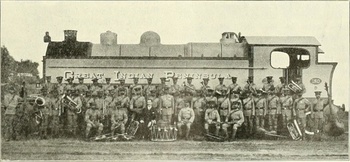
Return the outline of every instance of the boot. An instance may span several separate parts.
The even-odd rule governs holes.
[[[216,129],[215,134],[217,136],[219,136],[219,129]]]
[[[231,141],[235,141],[236,131],[238,130],[234,129],[233,130],[231,138]]]
[[[189,140],[189,136],[190,130],[189,128],[186,132],[186,140]]]
[[[225,129],[224,132],[225,136],[225,140],[227,140],[229,137],[227,129]]]

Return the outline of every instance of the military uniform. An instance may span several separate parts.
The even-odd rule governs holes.
[[[254,99],[255,105],[255,111],[256,121],[255,123],[257,127],[264,128],[265,126],[265,117],[267,113],[267,102],[266,98],[262,95],[260,95],[260,96]]]
[[[239,126],[240,127],[244,122],[244,118],[245,118],[242,111],[240,109],[236,108],[229,113],[229,114],[225,120],[225,122],[227,123],[223,124],[223,129],[225,133],[226,137],[227,138],[228,138],[228,134],[227,129],[231,124],[233,129],[232,132],[231,139],[234,140],[235,140],[236,133]]]
[[[187,77],[187,83],[185,84],[183,92],[184,92],[184,100],[187,102],[191,102],[193,97],[196,92],[196,88],[195,87],[191,82],[193,78],[191,77]]]
[[[270,131],[277,131],[277,109],[278,109],[280,105],[280,101],[278,97],[272,93],[272,94],[268,96],[267,100],[268,108],[267,114],[268,114],[269,127]]]
[[[102,115],[100,110],[97,109],[95,103],[91,103],[90,106],[91,108],[87,110],[85,116],[86,128],[85,137],[88,138],[91,128],[98,128],[98,132],[97,136],[101,135],[101,134],[103,130],[103,124],[101,122],[102,118],[103,120],[103,115]]]
[[[105,78],[107,83],[102,85],[102,89],[106,95],[107,94],[111,91],[114,91],[115,90],[114,85],[110,84],[110,78]]]
[[[249,135],[253,133],[253,118],[255,115],[255,105],[253,97],[248,96],[244,96],[247,97],[243,99],[243,106],[244,122],[245,129],[247,134],[245,135]]]
[[[4,96],[4,100],[3,103],[6,110],[5,111],[5,138],[7,141],[14,137],[15,135],[15,133],[14,128],[17,123],[15,123],[16,106],[17,106],[19,102],[18,101],[22,99],[17,95],[13,94],[8,94]]]
[[[47,138],[47,133],[48,129],[52,122],[51,123],[52,115],[52,103],[51,99],[45,96],[45,97],[42,98],[45,100],[45,105],[39,107],[40,112],[41,110],[42,118],[40,128],[40,134],[41,138]]]
[[[224,121],[226,118],[228,114],[231,110],[231,106],[230,99],[227,97],[226,96],[218,98],[218,102],[219,112],[221,119],[221,121]]]
[[[291,120],[292,118],[292,111],[293,101],[292,96],[286,95],[282,95],[279,102],[281,105],[282,114],[283,118],[283,126],[286,127],[287,122]]]
[[[160,97],[160,108],[161,112],[162,120],[168,122],[169,125],[172,121],[172,116],[174,113],[174,108],[175,103],[174,98],[172,95],[168,94],[165,94]]]
[[[144,97],[139,95],[137,95],[133,97],[130,101],[130,111],[133,111],[134,112],[132,116],[132,120],[134,120],[138,121],[143,120],[144,117],[142,112],[144,111],[142,110],[146,108],[146,101]]]
[[[80,94],[85,94],[88,90],[88,89],[87,85],[83,84],[78,84],[75,88],[79,93]]]
[[[181,85],[174,84],[170,86],[170,88],[169,93],[174,96],[175,100],[176,99],[181,95],[179,94],[183,91],[183,87],[179,86]]]
[[[216,104],[214,102],[207,110],[206,108],[205,115],[205,122],[204,126],[207,134],[209,134],[209,126],[211,125],[215,125],[216,129],[215,135],[216,133],[217,137],[219,135],[220,123],[220,117],[219,112],[214,108],[216,108]],[[213,102],[212,100],[211,102]]]
[[[229,92],[231,95],[234,94],[239,94],[240,91],[241,93],[242,88],[241,90],[241,86],[240,86],[236,83],[237,79],[237,77],[232,77],[232,84],[231,84],[228,86]]]
[[[45,87],[49,93],[53,90],[54,90],[54,85],[55,84],[51,83],[51,76],[46,76],[46,81],[47,81],[44,85],[43,87]]]
[[[251,76],[249,76],[247,82],[248,83],[244,86],[243,91],[245,91],[249,92],[253,94],[256,94],[257,88],[255,84],[254,82],[253,84],[253,77]]]
[[[122,100],[121,100],[114,103],[115,110],[113,112],[112,110],[111,122],[112,124],[111,129],[112,137],[114,134],[114,130],[115,132],[116,127],[120,127],[121,133],[122,134],[126,133],[125,132],[125,126],[128,120],[128,115],[126,109],[123,109],[122,102]]]
[[[73,83],[73,78],[68,78],[65,80],[69,83],[67,84],[66,84],[64,88],[64,92],[67,93],[67,91],[74,91],[75,89],[75,87]]]
[[[61,76],[57,76],[59,77],[56,77],[58,83],[54,84],[54,89],[58,91],[59,95],[63,95],[65,93],[64,89],[65,91],[65,84],[62,83],[62,81],[63,77]]]
[[[179,113],[181,109],[185,107],[185,100],[183,96],[184,95],[179,96],[175,101],[175,116],[178,116],[178,112]]]
[[[55,96],[51,98],[51,100],[52,108],[51,106],[52,116],[51,124],[50,126],[52,131],[51,132],[52,135],[57,137],[60,133],[60,118],[62,110],[62,99],[60,97],[53,95]]]
[[[201,126],[204,122],[204,114],[206,103],[205,99],[206,98],[197,96],[198,97],[194,97],[192,101],[192,108],[194,112],[196,117],[193,124],[194,124],[194,131],[196,135],[200,135],[202,131],[204,131],[202,127]]]
[[[80,98],[81,97],[77,95],[79,94],[74,94],[76,95],[72,98],[75,103],[77,103],[77,106],[73,108],[71,107],[68,108],[67,113],[68,117],[67,115],[68,128],[69,132],[73,133],[74,137],[75,136],[77,132],[76,133],[77,127],[77,116],[76,111],[77,109],[81,109],[82,107],[82,102]]]
[[[191,126],[195,119],[195,114],[193,110],[193,109],[190,108],[188,104],[187,107],[181,109],[178,115],[178,121],[177,126],[179,131],[179,135],[182,136],[182,126],[185,125],[187,129],[186,132],[186,138],[190,137],[189,136],[190,130],[191,130]]]
[[[144,98],[149,98],[147,97],[151,96],[151,91],[156,91],[156,86],[155,85],[151,85],[149,84],[144,86],[142,94],[146,97]]]
[[[200,88],[203,95],[206,96],[208,92],[207,92],[210,87],[208,84],[209,80],[209,78],[203,78],[203,83],[202,81],[203,84],[201,88]]]
[[[285,82],[285,78],[283,77],[281,77],[279,78],[281,83],[276,86],[275,91],[276,94],[282,94],[283,92],[283,90],[287,90],[288,88],[286,83]]]
[[[314,120],[314,129],[313,127],[314,132],[317,132],[317,130],[322,130],[323,126],[324,118],[324,114],[323,112],[325,104],[325,101],[324,101],[318,97],[316,97],[316,99],[312,102],[311,111],[311,115]],[[322,91],[315,91],[316,96],[320,96],[321,92]]]
[[[299,98],[295,99],[294,103],[293,104],[293,114],[301,124],[302,137],[304,138],[305,136],[306,118],[306,114],[305,113],[309,110],[311,105],[309,101],[306,99],[300,96]]]
[[[207,90],[208,94],[206,97],[206,101],[209,102],[210,101],[214,101],[216,105],[218,102],[218,101],[216,97],[214,95],[214,90],[212,88],[208,88]]]

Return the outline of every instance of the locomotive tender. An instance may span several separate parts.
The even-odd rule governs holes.
[[[184,82],[186,77],[190,76],[194,78],[193,83],[198,89],[201,85],[202,78],[209,77],[210,79],[209,86],[214,87],[218,84],[217,78],[221,76],[226,78],[223,84],[228,85],[231,83],[230,77],[234,76],[238,77],[237,83],[244,87],[246,83],[248,76],[254,76],[254,82],[258,87],[262,86],[266,76],[273,76],[276,85],[279,84],[278,78],[282,76],[286,77],[288,83],[295,75],[301,75],[306,89],[305,98],[314,98],[314,90],[322,91],[322,94],[327,94],[323,87],[325,82],[329,83],[331,93],[332,87],[332,77],[337,63],[333,62],[318,62],[318,56],[324,52],[319,48],[320,44],[314,37],[302,36],[282,36],[278,37],[264,36],[242,36],[233,32],[224,32],[219,42],[213,43],[200,43],[192,42],[185,44],[178,44],[174,45],[162,44],[160,37],[157,33],[150,31],[145,32],[141,36],[139,44],[118,44],[117,39],[117,34],[110,31],[100,34],[100,44],[94,44],[90,42],[81,42],[77,41],[77,31],[73,30],[64,30],[65,38],[63,42],[51,41],[48,31],[43,41],[48,43],[46,54],[43,58],[43,72],[44,76],[50,76],[54,78],[60,76],[67,78],[71,77],[75,78],[82,77],[86,78],[85,83],[90,83],[92,78],[98,78],[100,83],[105,82],[104,78],[109,77],[112,84],[117,84],[119,78],[125,78],[127,84],[132,82],[131,78],[140,77],[140,84],[146,84],[146,79],[141,78],[153,77],[153,83],[160,84],[160,77],[167,77],[169,82],[173,76],[179,76],[179,83]],[[275,63],[285,63],[285,66],[281,67]]]

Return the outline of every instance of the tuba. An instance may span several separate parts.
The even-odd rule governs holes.
[[[27,99],[27,103],[28,102],[33,105],[35,104],[39,106],[44,106],[46,102],[44,98],[34,95],[35,96],[31,95],[33,96],[29,96]]]
[[[302,88],[297,84],[293,81],[290,81],[292,82],[287,85],[287,86],[290,90],[294,92],[294,93],[302,91]]]
[[[302,133],[300,129],[299,125],[296,119],[295,119],[293,120],[291,121],[293,122],[288,122],[287,124],[287,128],[293,140],[301,140],[302,138]]]
[[[81,108],[76,108],[77,104],[78,105],[72,98],[67,95],[63,95],[62,100],[63,98],[63,105],[67,106],[69,109],[74,110],[76,111],[74,112],[78,114],[82,112]]]

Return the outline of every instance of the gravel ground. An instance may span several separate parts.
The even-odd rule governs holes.
[[[208,160],[346,160],[349,158],[348,153],[348,140],[343,138],[342,140],[338,140],[330,139],[326,141],[301,141],[279,140],[241,140],[233,142],[222,142],[190,141],[162,142],[137,141],[125,142],[87,142],[67,139],[37,140],[2,142],[2,159],[17,160],[201,160],[199,161]]]

